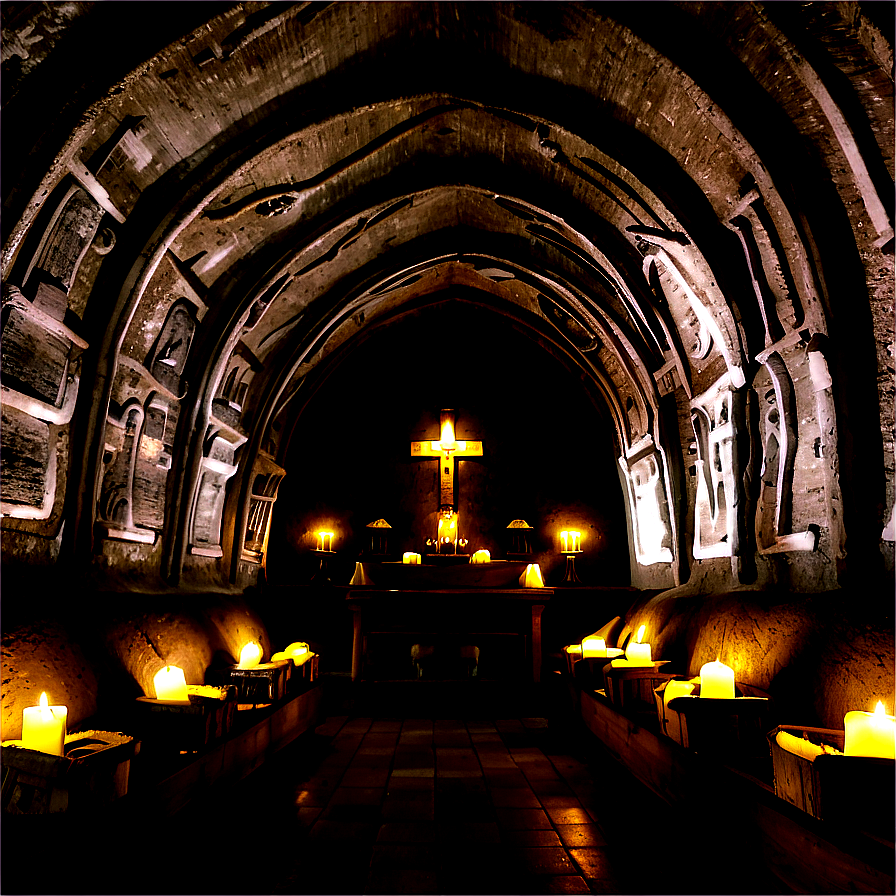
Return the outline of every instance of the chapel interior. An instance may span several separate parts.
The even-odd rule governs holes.
[[[80,2],[2,3],[2,332],[0,336],[2,616],[0,888],[6,893],[103,894],[894,893],[894,612],[896,331],[894,309],[894,2],[781,2]]]

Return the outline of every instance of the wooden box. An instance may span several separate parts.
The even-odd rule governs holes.
[[[81,813],[102,809],[127,794],[131,761],[139,752],[140,743],[130,736],[114,732],[90,730],[66,736],[63,757],[23,748],[20,741],[4,742],[0,751],[2,770],[2,812],[11,815],[38,815],[54,813]]]
[[[793,726],[778,726],[767,734],[774,770],[775,793],[781,798],[816,818],[862,829],[892,842],[894,838],[894,818],[896,786],[896,761],[888,759],[842,755],[845,734],[843,730]],[[785,749],[775,740],[781,731],[816,745],[826,744],[840,751],[841,755],[824,753],[811,759]]]
[[[669,661],[661,660],[653,662],[651,666],[637,666],[613,667],[611,661],[605,664],[602,671],[606,695],[617,709],[628,712],[654,712],[655,703],[654,690],[662,683],[678,676],[660,671],[660,667],[664,666]],[[581,663],[577,663],[577,670]]]
[[[177,704],[159,701],[153,698],[141,697],[135,701],[133,723],[135,730],[149,748],[183,752],[197,752],[227,737],[233,727],[236,709],[235,689],[227,687],[189,686],[189,704]]]
[[[770,717],[774,707],[770,697],[766,692],[745,684],[736,685],[734,699],[699,699],[699,683],[693,695],[675,697],[668,702],[663,716],[661,693],[655,693],[655,706],[660,713],[665,732],[682,746],[700,752],[717,754],[721,757],[740,758],[759,758],[768,754],[764,735],[772,724]]]
[[[294,670],[293,662],[287,659],[271,663],[262,664],[250,669],[240,669],[235,666],[207,670],[206,677],[208,684],[235,688],[235,699],[238,704],[245,705],[272,704],[282,699],[286,693],[289,679]]]

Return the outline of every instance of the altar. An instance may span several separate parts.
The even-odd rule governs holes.
[[[476,647],[476,661],[482,649],[484,667],[494,669],[490,655],[501,652],[501,662],[506,665],[508,656],[519,658],[519,672],[536,683],[540,682],[542,661],[542,613],[554,590],[547,588],[433,588],[410,590],[388,589],[366,586],[349,589],[345,600],[353,615],[353,632],[351,677],[354,682],[366,677],[374,639],[388,641],[403,653],[410,667],[412,647],[458,650],[458,657]]]

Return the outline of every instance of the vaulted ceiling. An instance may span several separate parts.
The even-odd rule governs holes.
[[[664,452],[682,450],[679,432],[664,431],[660,407],[666,397],[689,428],[692,403],[725,378],[734,391],[750,384],[771,353],[837,334],[827,362],[837,371],[842,438],[861,443],[877,463],[892,457],[892,438],[876,426],[891,390],[885,321],[892,307],[893,49],[874,20],[889,3],[118,3],[4,4],[4,299],[30,303],[81,344],[68,369],[79,373],[75,412],[52,424],[86,452],[65,453],[48,512],[11,515],[22,538],[55,539],[74,555],[96,552],[96,539],[168,524],[154,561],[171,581],[179,578],[192,548],[201,542],[235,580],[250,494],[260,455],[282,462],[281,442],[295,421],[296,405],[325,359],[433,302],[462,299],[497,313],[577,370],[614,422],[617,455],[633,462],[655,449],[666,479],[674,479]],[[137,406],[168,460],[161,508],[142,522],[116,512],[115,456]],[[230,478],[233,502],[219,541],[197,538],[197,494],[209,469]],[[880,480],[871,496],[846,483],[857,513],[873,509],[879,535],[893,487]]]

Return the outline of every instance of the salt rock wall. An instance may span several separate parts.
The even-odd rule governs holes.
[[[153,677],[166,663],[183,668],[187,683],[203,684],[207,668],[236,663],[242,645],[251,640],[261,644],[265,659],[273,652],[268,630],[257,614],[242,597],[214,595],[168,595],[111,597],[119,603],[94,617],[69,615],[56,621],[36,620],[19,624],[3,633],[1,739],[20,739],[23,708],[38,704],[41,692],[45,690],[52,705],[67,705],[69,731],[97,714],[113,726],[121,704],[142,695],[155,696]]]
[[[638,600],[628,612],[617,642],[620,646],[644,624],[643,640],[651,643],[653,659],[670,660],[667,670],[696,677],[704,663],[719,659],[734,670],[736,681],[770,692],[781,724],[797,724],[842,729],[845,712],[853,710],[871,711],[880,699],[889,714],[894,710],[894,651],[891,619],[882,619],[882,613],[864,610],[868,596],[843,590],[814,595],[750,591],[705,596],[671,591]]]

